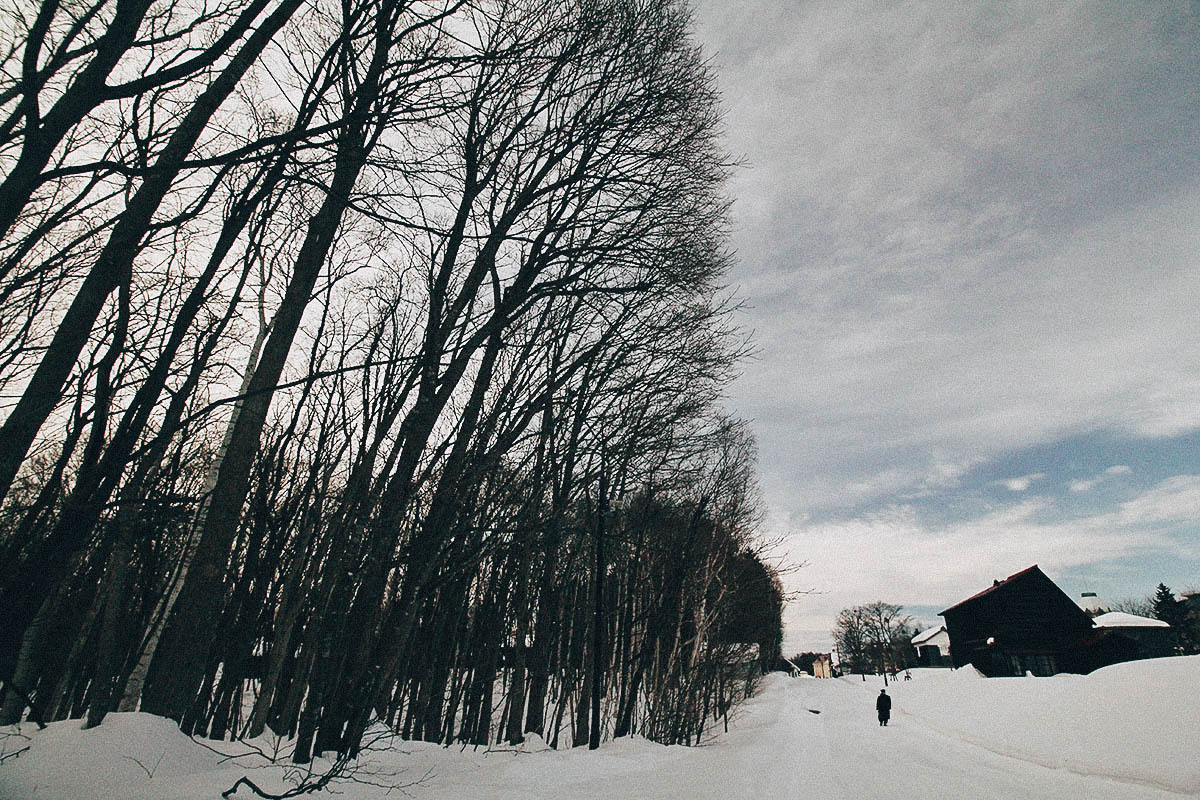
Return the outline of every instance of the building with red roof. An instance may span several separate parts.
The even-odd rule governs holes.
[[[1140,657],[1137,643],[1116,628],[1095,628],[1091,617],[1035,565],[997,581],[989,587],[941,612],[949,637],[952,663],[957,667],[971,664],[989,677],[1032,675],[1046,676],[1064,672],[1086,673],[1105,665]]]

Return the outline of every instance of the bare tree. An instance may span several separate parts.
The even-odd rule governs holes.
[[[675,0],[414,0],[408,3],[299,1],[289,4],[241,3],[162,16],[152,6],[53,8],[25,24],[43,98],[72,85],[112,45],[125,42],[101,83],[126,88],[75,112],[1,243],[0,305],[22,310],[0,323],[0,380],[21,395],[5,423],[9,489],[0,509],[0,597],[6,612],[5,715],[82,716],[97,725],[115,704],[172,716],[187,733],[224,737],[273,729],[295,738],[294,760],[332,749],[351,759],[376,720],[417,739],[482,743],[534,734],[594,746],[613,732],[693,744],[751,684],[732,633],[756,597],[775,609],[771,570],[756,557],[753,442],[717,408],[743,345],[719,283],[728,264],[717,95]],[[0,151],[20,160],[23,117],[10,115]],[[30,96],[18,86],[0,99],[14,108]]]
[[[884,675],[886,685],[888,674],[909,666],[911,657],[911,639],[916,632],[912,625],[912,617],[903,613],[903,606],[877,601],[866,605],[845,609],[839,613],[834,635],[843,659],[849,659],[853,669],[864,671],[868,665]]]

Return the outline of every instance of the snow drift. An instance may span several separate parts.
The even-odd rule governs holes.
[[[1200,793],[1200,761],[1195,750],[1200,738],[1200,655],[1120,663],[1086,675],[1061,674],[1050,678],[984,678],[969,668],[952,671],[921,670],[921,680],[900,684],[892,691],[903,693],[905,712],[935,728],[996,752],[1049,767],[1161,787],[1178,792]]]

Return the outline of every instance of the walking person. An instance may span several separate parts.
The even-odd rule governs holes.
[[[890,717],[891,703],[891,698],[887,694],[885,689],[881,689],[880,694],[877,698],[876,707],[880,726],[887,726]]]

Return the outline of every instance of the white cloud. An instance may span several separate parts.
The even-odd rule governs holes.
[[[1101,474],[1089,479],[1080,479],[1074,480],[1069,483],[1069,487],[1070,491],[1080,493],[1089,491],[1096,486],[1107,479],[1117,476],[1131,474],[1133,469],[1126,465],[1114,465],[1105,469]]]
[[[1192,268],[1194,253],[1200,251],[1200,229],[1183,221],[1200,218],[1200,193],[1186,206],[1156,213],[1157,225],[1138,212],[1085,231],[1056,255],[1028,264],[1007,284],[985,281],[971,294],[930,287],[922,302],[883,311],[884,296],[864,296],[836,311],[782,313],[762,342],[763,354],[734,388],[736,403],[757,418],[765,470],[779,470],[781,483],[809,483],[810,497],[831,500],[840,487],[852,482],[863,492],[877,483],[877,498],[894,493],[903,474],[917,482],[941,460],[939,453],[955,453],[961,463],[978,463],[1005,452],[1079,431],[1105,428],[1146,436],[1172,436],[1200,427],[1200,363],[1189,355],[1200,350],[1200,329],[1195,324],[1191,298],[1200,297],[1200,273]],[[1130,269],[1143,250],[1163,258],[1155,265]],[[883,453],[890,462],[882,470],[875,460]],[[1120,290],[1122,281],[1133,281],[1137,290]],[[1084,278],[1089,269],[1113,275]],[[1109,228],[1127,232],[1121,243]]]
[[[735,179],[735,237],[742,264],[731,277],[748,297],[761,354],[732,389],[734,410],[756,420],[768,485],[785,487],[805,504],[837,503],[914,491],[939,462],[978,463],[1004,452],[1084,430],[1111,429],[1146,436],[1171,436],[1200,426],[1200,329],[1193,323],[1200,282],[1193,255],[1200,250],[1200,172],[1193,158],[1200,85],[1180,9],[1061,3],[1000,12],[988,3],[866,5],[835,2],[726,4],[705,0],[698,5],[702,34],[715,49],[727,103],[730,148],[751,162]]]
[[[1004,480],[1000,482],[1004,487],[1013,492],[1022,492],[1027,491],[1034,482],[1045,478],[1045,474],[1040,472],[1011,479]]]
[[[1200,475],[1179,475],[1167,479],[1148,491],[1121,505],[1118,511],[1108,517],[1121,527],[1157,525],[1161,523],[1184,522],[1200,520]]]

